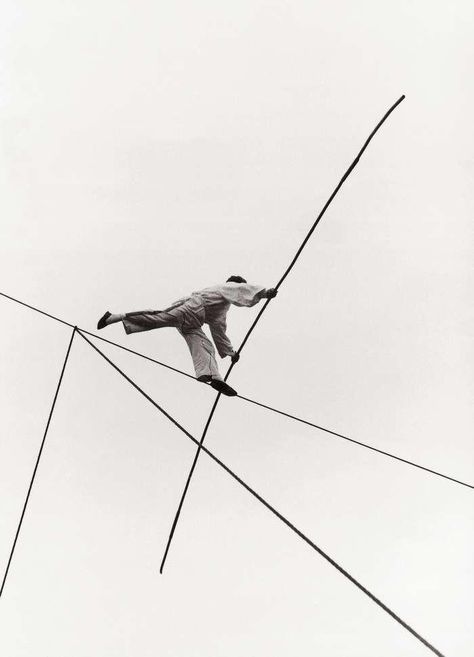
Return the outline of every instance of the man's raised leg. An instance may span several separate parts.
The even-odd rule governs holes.
[[[148,310],[140,311],[127,313],[113,314],[109,312],[105,313],[98,323],[97,328],[101,329],[114,323],[123,322],[124,328],[127,334],[166,327],[177,327],[180,322],[179,318],[172,312]]]

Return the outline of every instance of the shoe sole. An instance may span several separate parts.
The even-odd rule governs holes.
[[[97,329],[100,330],[104,328],[107,324],[106,325],[106,321],[111,315],[111,314],[108,310],[100,319],[97,325]]]
[[[235,396],[238,394],[237,391],[230,387],[226,382],[218,380],[211,380],[211,386],[219,392],[227,396]]]

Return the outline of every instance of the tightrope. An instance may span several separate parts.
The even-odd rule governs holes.
[[[335,437],[341,438],[348,442],[368,449],[374,452],[414,467],[426,472],[440,477],[468,488],[474,489],[474,485],[445,474],[394,454],[380,449],[366,443],[359,441],[290,413],[244,396],[237,394],[237,398],[262,408],[319,430]],[[177,368],[120,344],[88,331],[82,328],[78,327],[82,333],[125,351],[146,360],[182,375],[198,383],[195,377]],[[25,307],[70,327],[74,327],[75,325],[59,318],[7,294],[0,292],[0,295]]]

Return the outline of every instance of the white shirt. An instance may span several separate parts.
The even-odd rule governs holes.
[[[188,301],[199,302],[204,312],[204,323],[208,324],[219,354],[222,358],[233,354],[234,350],[230,341],[226,334],[226,314],[231,305],[251,307],[255,305],[264,297],[266,290],[263,286],[242,283],[226,282],[226,283],[205,288],[194,292],[189,296],[180,299],[165,310],[168,311],[184,304]]]

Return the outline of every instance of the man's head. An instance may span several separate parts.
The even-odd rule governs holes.
[[[243,283],[247,283],[247,281],[242,277],[237,275],[233,275],[228,278],[226,282]]]

